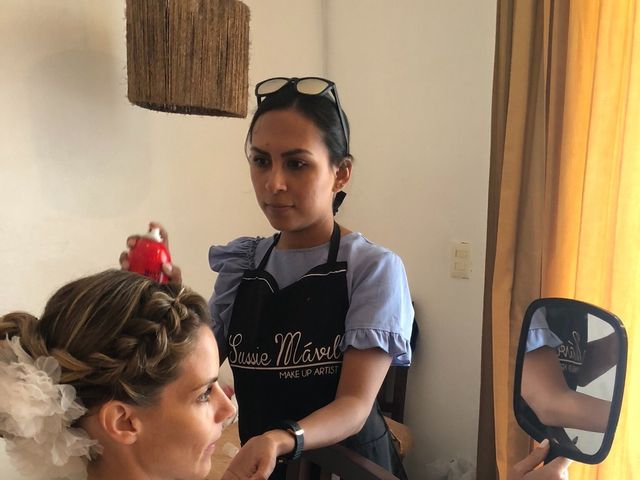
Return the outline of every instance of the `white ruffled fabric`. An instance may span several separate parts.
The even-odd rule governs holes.
[[[0,341],[0,425],[0,434],[6,439],[6,450],[15,466],[22,474],[34,480],[57,479],[82,480],[86,478],[86,464],[92,452],[99,452],[97,441],[90,439],[84,430],[71,428],[71,424],[85,413],[86,409],[75,401],[76,393],[71,385],[59,384],[61,371],[58,363],[53,357],[39,357],[34,361],[20,344],[19,337]]]

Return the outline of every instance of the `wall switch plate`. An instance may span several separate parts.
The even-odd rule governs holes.
[[[451,244],[450,271],[451,278],[469,279],[472,270],[471,253],[471,243],[464,241],[452,241]]]

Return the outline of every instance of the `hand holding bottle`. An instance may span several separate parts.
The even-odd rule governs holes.
[[[122,269],[132,271],[146,276],[160,283],[174,283],[178,284],[182,283],[182,277],[180,268],[172,264],[171,258],[168,247],[168,234],[161,224],[154,222],[150,222],[149,227],[149,233],[145,235],[132,235],[127,238],[127,247],[130,249],[122,252],[119,260]]]

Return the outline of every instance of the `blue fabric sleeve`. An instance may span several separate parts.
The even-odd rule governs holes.
[[[241,237],[224,246],[211,246],[209,252],[209,263],[212,270],[218,273],[213,292],[209,302],[209,306],[213,322],[213,331],[217,341],[220,352],[222,358],[226,358],[226,339],[236,293],[245,270],[255,268],[254,261],[256,247],[260,239],[255,237]]]
[[[414,313],[404,267],[400,258],[390,251],[376,247],[359,253],[355,252],[348,265],[348,269],[353,269],[353,280],[350,295],[350,304],[345,323],[345,332],[341,345],[343,351],[350,347],[359,349],[380,348],[392,356],[392,365],[409,365],[411,361],[411,353],[410,342]]]
[[[547,346],[555,349],[563,343],[561,339],[550,329],[546,320],[546,307],[541,307],[535,311],[532,317],[527,336],[526,349],[526,353],[530,352],[539,348]]]

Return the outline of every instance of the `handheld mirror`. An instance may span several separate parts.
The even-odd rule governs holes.
[[[543,298],[535,300],[528,308],[523,321],[516,361],[514,387],[514,412],[519,425],[539,443],[547,437],[551,443],[546,463],[559,456],[590,464],[600,463],[605,459],[611,447],[620,413],[626,369],[627,337],[621,321],[614,315],[598,307],[575,300],[559,298]]]

